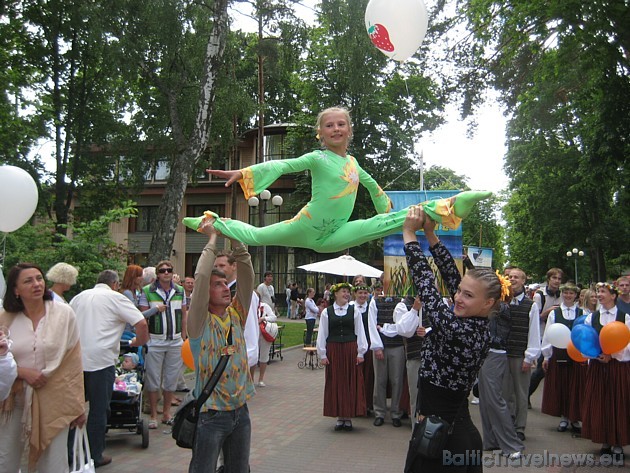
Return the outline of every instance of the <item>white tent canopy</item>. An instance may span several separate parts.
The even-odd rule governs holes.
[[[373,277],[378,278],[384,272],[357,260],[349,255],[343,255],[336,258],[300,266],[297,267],[310,272],[314,272],[332,274],[344,276],[354,276],[359,274],[368,277]]]

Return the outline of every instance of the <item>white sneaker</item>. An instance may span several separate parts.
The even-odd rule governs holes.
[[[474,396],[473,397],[473,398],[470,403],[473,405],[478,405],[480,401],[478,400],[480,399]]]
[[[257,385],[259,387],[266,387],[266,384],[264,382],[260,381]]]
[[[515,461],[521,458],[521,452],[517,451],[518,452],[514,452],[508,455],[508,460],[511,461]]]

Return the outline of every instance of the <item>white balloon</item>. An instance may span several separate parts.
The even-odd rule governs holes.
[[[566,349],[571,338],[571,332],[569,328],[565,325],[561,323],[555,323],[548,327],[546,332],[547,338],[551,345],[557,348]]]
[[[5,232],[11,232],[16,230],[29,221],[36,209],[38,200],[38,192],[36,184],[32,177],[24,170],[18,167],[12,166],[0,166],[0,231]]]
[[[423,0],[371,0],[366,8],[365,17],[365,25],[373,44],[387,56],[401,63],[414,54],[421,44],[425,36],[428,25],[428,19],[427,10]]]

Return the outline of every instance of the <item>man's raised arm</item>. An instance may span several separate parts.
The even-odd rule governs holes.
[[[243,243],[236,240],[231,240],[232,246],[232,256],[236,259],[237,266],[238,284],[236,294],[238,301],[243,308],[242,318],[242,325],[244,328],[252,297],[252,293],[254,289],[254,271],[252,266],[251,257],[246,246]]]
[[[217,235],[214,231],[213,233],[203,232],[209,235],[209,240],[203,250],[197,265],[195,275],[195,288],[199,288],[193,292],[187,319],[187,330],[189,338],[197,338],[202,335],[204,326],[208,316],[209,288],[210,278],[216,257],[216,245]]]

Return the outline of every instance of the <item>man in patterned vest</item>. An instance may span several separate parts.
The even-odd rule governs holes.
[[[146,360],[146,366],[145,387],[148,393],[151,412],[149,423],[149,428],[154,429],[158,428],[157,417],[157,408],[160,385],[163,390],[163,406],[162,423],[170,425],[171,421],[170,410],[182,365],[181,348],[186,336],[186,305],[184,288],[173,282],[174,267],[170,261],[165,260],[159,262],[156,268],[157,280],[151,284],[144,286],[139,297],[139,309],[143,312],[150,310],[148,320],[150,338]]]
[[[510,305],[511,328],[507,343],[508,367],[509,374],[504,377],[503,396],[509,404],[514,420],[517,436],[521,441],[525,441],[525,432],[527,417],[529,384],[531,368],[534,362],[539,356],[541,349],[541,343],[539,331],[539,313],[538,306],[529,298],[525,296],[524,290],[526,279],[525,272],[519,268],[512,268],[509,273],[509,277],[513,293],[513,299]]]
[[[406,305],[398,299],[379,297],[371,300],[368,311],[368,321],[370,341],[374,359],[374,374],[375,378],[373,399],[375,416],[374,425],[382,427],[387,410],[386,398],[388,379],[391,384],[391,401],[390,410],[393,426],[399,428],[402,424],[401,419],[403,412],[399,405],[404,382],[405,354],[403,338],[399,335],[392,337],[382,336],[377,327],[382,327],[385,323],[392,324],[408,311]]]
[[[211,222],[203,221],[198,231],[208,235],[209,239],[198,262],[195,278],[195,289],[189,310],[188,331],[195,367],[196,380],[194,394],[198,397],[209,379],[223,354],[231,354],[228,363],[216,386],[201,409],[189,472],[216,471],[219,452],[223,450],[226,471],[238,473],[248,473],[251,439],[251,424],[247,402],[254,393],[254,388],[249,371],[244,334],[244,330],[252,297],[254,276],[250,254],[242,243],[231,239],[232,255],[236,260],[238,279],[237,295],[232,299],[225,272],[213,268],[217,252],[216,246],[217,234]]]

